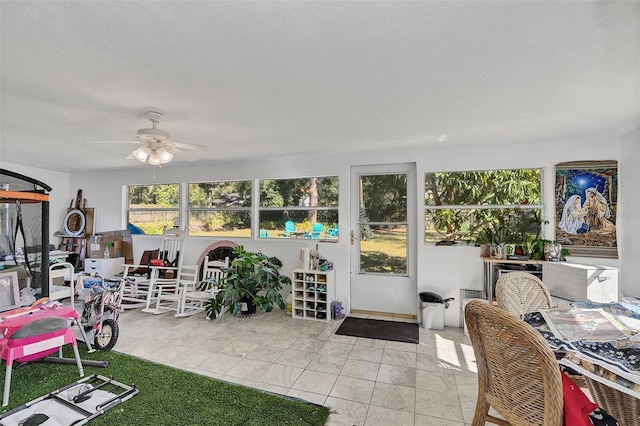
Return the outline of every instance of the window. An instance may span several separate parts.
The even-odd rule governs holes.
[[[502,228],[508,227],[522,238],[538,234],[542,216],[541,194],[542,176],[540,169],[518,169],[514,170],[502,170],[425,173],[425,242],[454,241],[476,242],[481,231],[487,227]]]
[[[397,274],[406,276],[408,272],[407,255],[408,247],[407,173],[394,173],[392,174],[368,175],[360,175],[359,207],[359,224],[360,228],[359,255],[359,273],[378,273]]]
[[[260,181],[260,196],[259,219],[260,232],[259,237],[264,238],[305,238],[331,240],[338,240],[338,177],[333,177],[318,177]]]
[[[251,237],[251,180],[243,181],[223,181],[200,183],[190,183],[188,187],[188,219],[190,235],[237,237]]]
[[[179,205],[180,195],[179,184],[163,184],[159,185],[141,185],[128,187],[128,201],[127,216],[128,224],[138,228],[146,234],[161,234],[166,227],[168,229],[180,224],[180,218]]]

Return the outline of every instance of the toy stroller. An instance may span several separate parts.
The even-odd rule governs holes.
[[[77,281],[81,284],[81,288],[77,288],[76,292],[84,296],[84,305],[80,318],[81,326],[85,331],[88,347],[92,341],[95,348],[105,351],[111,350],[116,344],[119,334],[118,317],[122,309],[122,299],[125,279],[117,280],[106,280],[98,275],[84,276]]]

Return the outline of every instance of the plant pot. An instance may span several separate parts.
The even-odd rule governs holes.
[[[557,243],[548,243],[544,245],[544,257],[546,261],[559,261],[561,256],[562,246]]]
[[[505,257],[511,255],[515,255],[516,249],[516,245],[514,244],[505,244],[504,247],[504,253]]]
[[[241,315],[246,316],[254,315],[256,312],[256,306],[253,301],[252,299],[240,299],[241,311]]]
[[[491,245],[489,244],[481,244],[480,247],[480,256],[488,258],[491,257]]]

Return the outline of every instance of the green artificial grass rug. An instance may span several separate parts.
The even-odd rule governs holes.
[[[91,421],[91,425],[225,425],[324,425],[329,415],[328,408],[221,381],[115,352],[100,352],[88,353],[79,341],[80,355],[83,360],[109,361],[109,368],[84,366],[85,376],[97,373],[128,385],[135,385],[141,393]],[[80,379],[76,365],[36,362],[19,367],[14,363],[9,404],[2,412],[21,405]],[[66,345],[62,354],[68,358],[73,358],[71,347]],[[4,369],[0,369],[2,382],[4,386]]]

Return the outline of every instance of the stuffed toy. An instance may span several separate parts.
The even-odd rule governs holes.
[[[36,290],[29,286],[25,287],[20,290],[20,298],[21,306],[26,306],[30,305],[34,302],[36,301],[35,294],[36,294]]]

